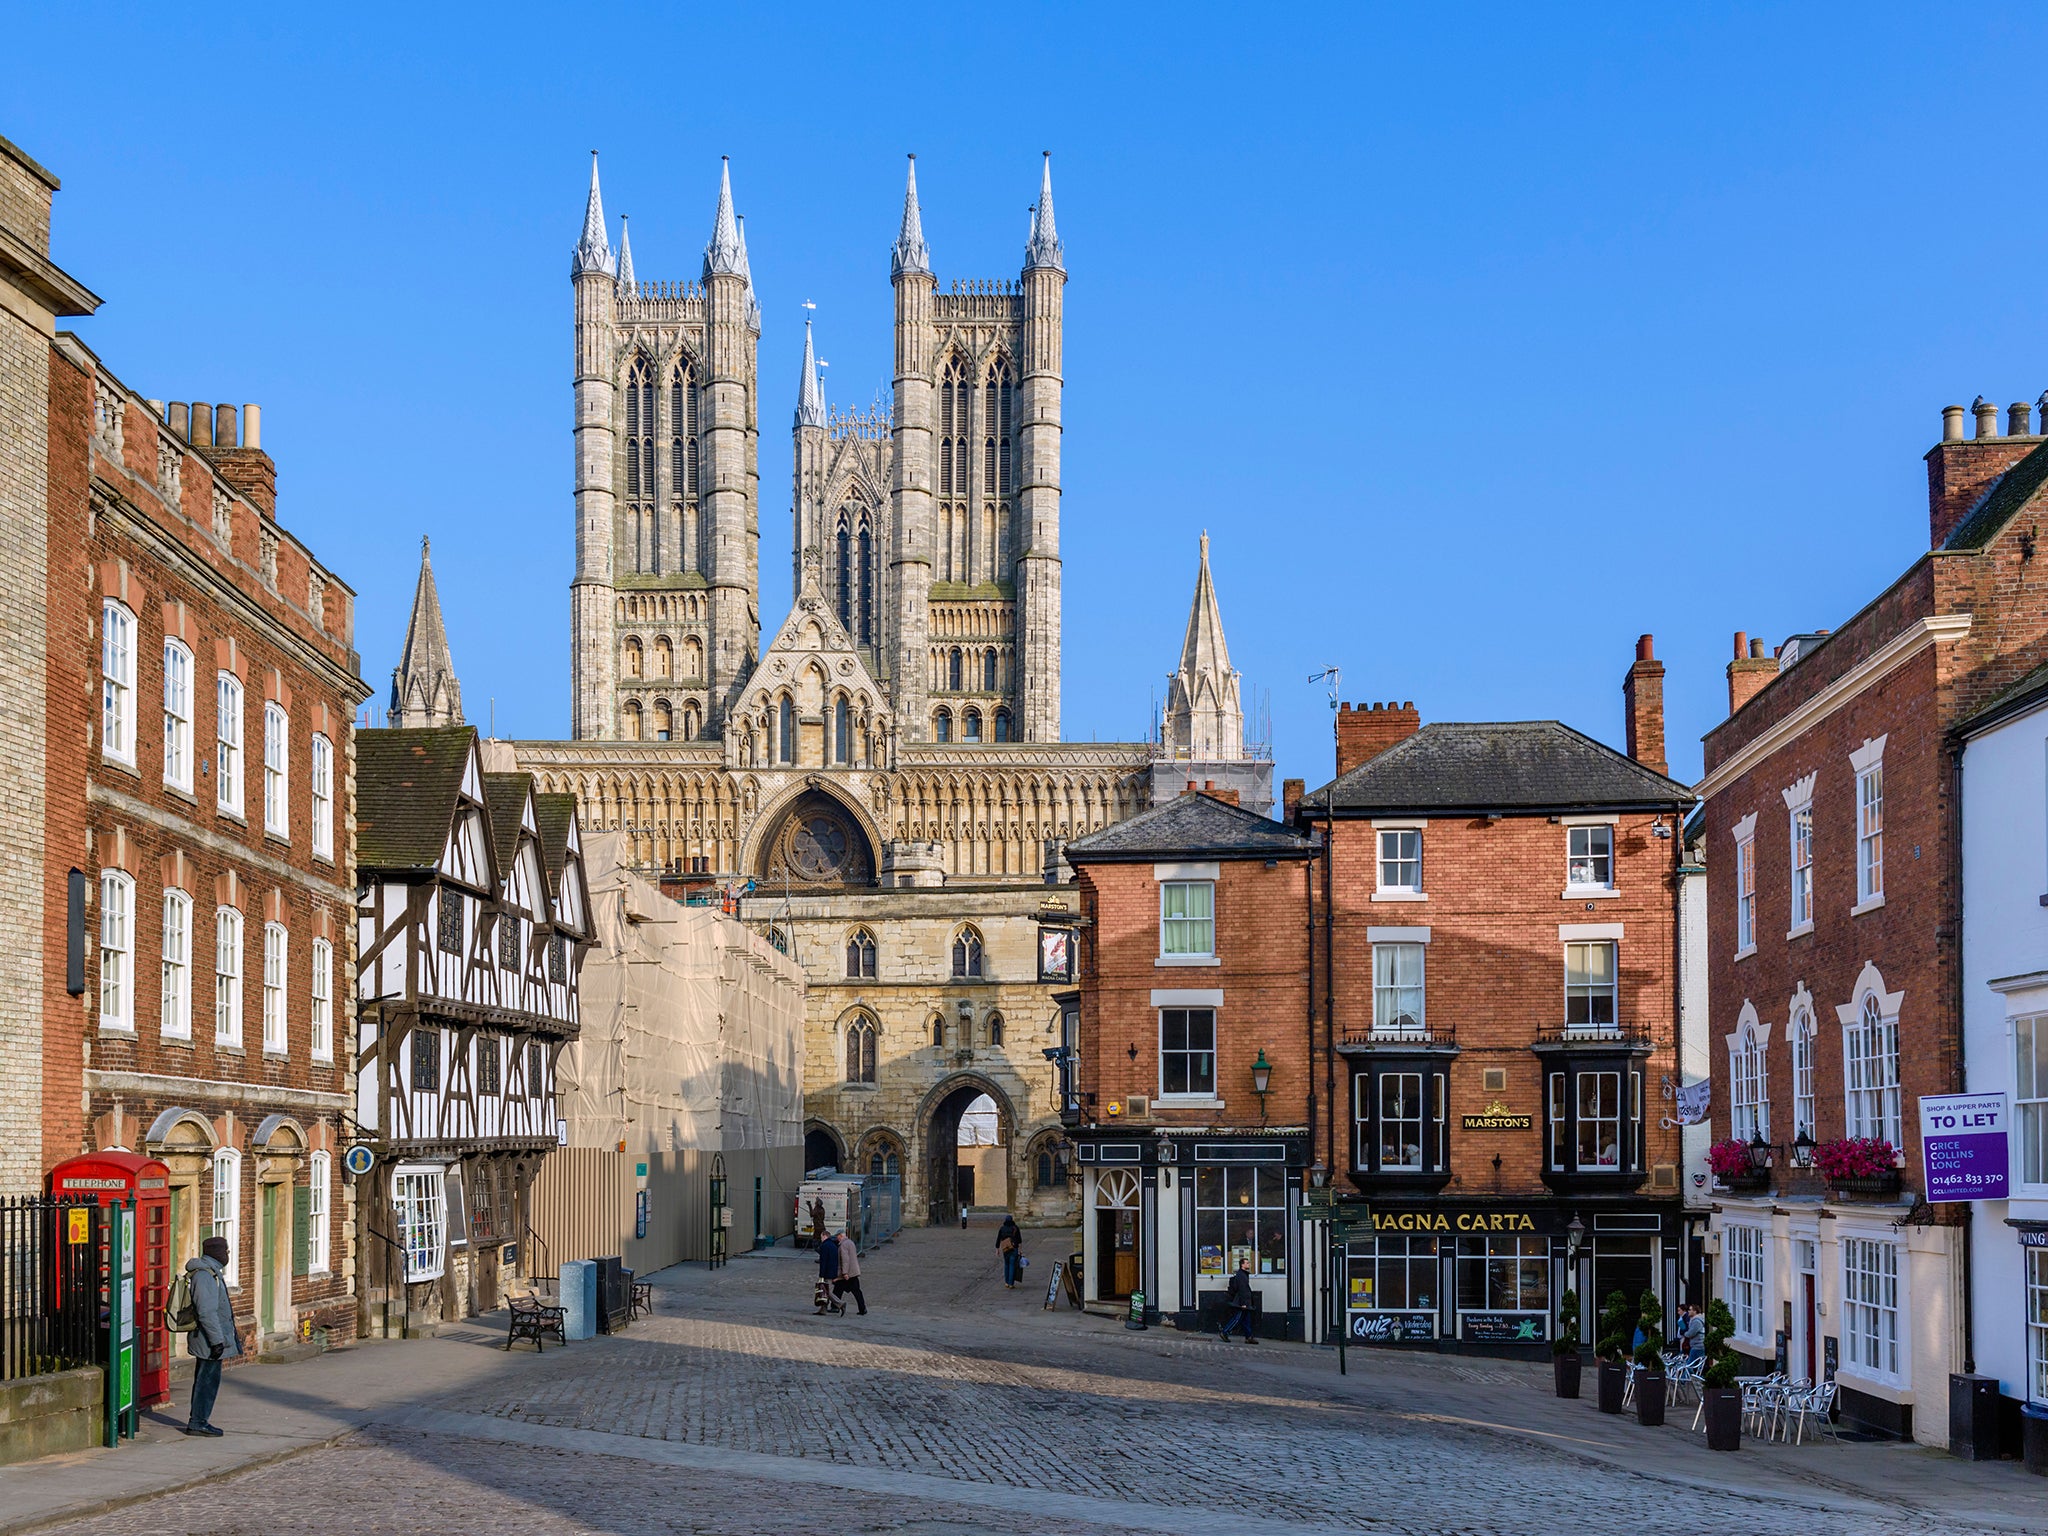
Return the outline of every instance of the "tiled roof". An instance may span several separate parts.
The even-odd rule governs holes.
[[[541,851],[551,895],[559,896],[559,883],[568,841],[569,827],[575,816],[577,800],[573,793],[536,793],[534,797],[536,826],[538,830]]]
[[[357,864],[362,871],[413,871],[434,869],[446,844],[464,771],[476,733],[472,726],[419,729],[367,729],[356,732]]]
[[[1388,813],[1566,811],[1577,808],[1666,807],[1690,804],[1694,798],[1689,788],[1556,721],[1520,722],[1431,724],[1303,798],[1302,809]]]
[[[2027,454],[1996,480],[1984,500],[1958,524],[1942,547],[1948,550],[1981,550],[2048,482],[2048,443],[2044,443]]]
[[[526,796],[531,791],[534,781],[531,773],[516,772],[512,773],[485,773],[482,777],[496,864],[501,873],[508,879],[517,849]]]
[[[1313,852],[1313,841],[1279,823],[1203,793],[1191,792],[1067,845],[1066,858],[1075,863],[1203,856],[1209,858],[1299,857]]]

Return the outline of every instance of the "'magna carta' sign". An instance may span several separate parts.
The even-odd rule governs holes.
[[[1373,1214],[1374,1231],[1429,1233],[1434,1232],[1480,1233],[1484,1232],[1535,1233],[1538,1229],[1532,1213],[1513,1211],[1457,1210],[1446,1211],[1424,1210],[1398,1211],[1374,1209]]]
[[[1529,1130],[1533,1124],[1530,1114],[1510,1112],[1504,1102],[1494,1100],[1483,1113],[1462,1115],[1462,1129],[1469,1131],[1496,1131]]]

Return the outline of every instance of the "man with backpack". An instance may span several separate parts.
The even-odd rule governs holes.
[[[226,1238],[212,1235],[202,1243],[202,1255],[187,1262],[184,1274],[175,1282],[166,1317],[171,1330],[188,1333],[187,1347],[195,1362],[189,1417],[183,1432],[188,1435],[220,1437],[225,1433],[211,1423],[211,1413],[219,1390],[223,1359],[241,1354],[231,1300],[224,1276],[229,1250]]]

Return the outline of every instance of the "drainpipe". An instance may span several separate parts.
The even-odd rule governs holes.
[[[1323,857],[1325,885],[1324,899],[1325,1065],[1326,1098],[1331,1107],[1325,1128],[1326,1162],[1334,1181],[1339,1166],[1334,1149],[1334,1126],[1337,1119],[1334,1069],[1335,1045],[1337,1033],[1334,961],[1334,868],[1333,864],[1334,806],[1326,803]]]
[[[1963,906],[1962,805],[1962,761],[1965,744],[1952,736],[1945,743],[1949,813],[1946,832],[1945,873],[1954,915],[1954,962],[1952,966],[1951,1002],[1955,1024],[1955,1066],[1951,1091],[1967,1092],[1962,943]],[[1973,1237],[1975,1202],[1966,1207],[1963,1219],[1961,1265],[1963,1373],[1973,1375],[1977,1371],[1974,1358]],[[1925,1147],[1922,1143],[1922,1175],[1925,1179]]]

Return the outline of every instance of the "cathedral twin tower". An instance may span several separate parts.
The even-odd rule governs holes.
[[[1061,576],[1059,549],[1063,254],[1054,219],[1048,156],[1018,280],[936,283],[921,226],[913,158],[890,269],[894,293],[894,389],[887,413],[829,412],[807,330],[794,425],[794,593],[833,612],[870,673],[889,691],[897,738],[909,743],[1054,742],[1060,738]],[[726,169],[699,283],[637,280],[626,229],[612,251],[593,160],[586,216],[574,253],[576,570],[572,603],[573,734],[580,740],[718,740],[759,657],[759,310]]]

